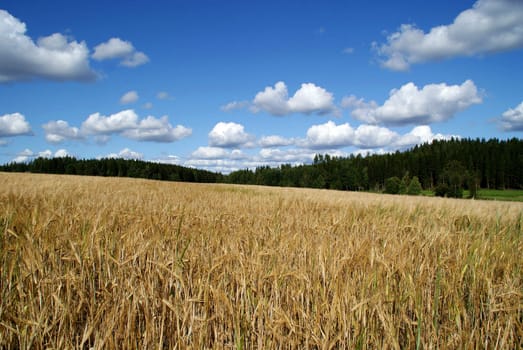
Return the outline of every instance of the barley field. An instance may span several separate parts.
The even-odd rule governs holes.
[[[0,173],[0,349],[516,349],[523,346],[523,203],[443,199],[316,190],[159,182],[148,180]]]

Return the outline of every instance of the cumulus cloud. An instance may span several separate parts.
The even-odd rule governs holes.
[[[509,109],[503,113],[500,119],[502,127],[505,131],[523,131],[523,101],[518,106],[513,109]]]
[[[70,156],[69,152],[65,149],[60,149],[53,153],[51,150],[47,150],[41,151],[36,153],[31,150],[27,148],[22,151],[18,153],[12,161],[16,163],[20,163],[27,162],[35,158],[41,157],[44,158],[49,158],[53,157],[58,158]]]
[[[192,159],[193,158],[200,159],[214,159],[225,158],[229,156],[229,152],[226,150],[222,148],[218,147],[214,147],[202,146],[204,147],[200,147],[191,154]]]
[[[460,13],[454,20],[452,24],[434,27],[427,33],[413,25],[403,24],[398,31],[388,36],[386,43],[381,45],[375,44],[375,48],[380,56],[384,58],[381,64],[385,67],[394,70],[407,70],[411,64],[444,59],[459,56],[468,56],[485,53],[494,53],[523,47],[523,2],[516,0],[479,0],[471,8]]]
[[[386,149],[404,148],[436,140],[455,138],[460,138],[456,135],[452,135],[434,134],[429,126],[425,125],[414,127],[408,134],[401,135],[394,131],[387,128],[374,125],[363,124],[355,128],[346,123],[337,126],[332,120],[326,123],[318,125],[314,125],[307,131],[306,138],[299,142],[299,146],[314,149],[337,149],[350,146],[354,146],[366,150],[370,150],[379,148]]]
[[[138,121],[138,116],[133,110],[129,109],[128,110],[124,110],[109,116],[104,116],[99,113],[98,112],[90,115],[82,124],[82,131],[88,134],[105,134],[105,135],[122,132],[127,130],[136,128]]]
[[[92,58],[99,61],[113,59],[121,59],[120,64],[129,67],[135,67],[146,63],[150,60],[144,53],[136,50],[131,42],[123,40],[119,38],[112,38],[107,41],[96,46],[92,55]]]
[[[256,94],[252,104],[251,110],[254,112],[265,111],[276,116],[284,116],[292,113],[317,114],[321,115],[335,112],[334,99],[333,94],[323,88],[311,83],[303,83],[291,98],[289,99],[287,85],[281,81],[275,84],[274,87],[268,86],[262,91]]]
[[[134,159],[139,160],[143,159],[143,154],[138,152],[133,151],[129,148],[125,148],[120,151],[121,152],[115,153],[111,153],[106,156],[106,158],[115,158],[130,159]]]
[[[134,110],[128,109],[108,116],[104,116],[99,113],[92,114],[82,123],[81,132],[85,135],[94,135],[98,141],[107,141],[109,135],[114,134],[119,134],[125,137],[138,141],[169,142],[173,142],[192,135],[192,129],[179,125],[174,127],[170,124],[167,116],[157,118],[152,115],[140,120]]]
[[[66,140],[77,140],[84,139],[84,137],[80,132],[79,128],[69,126],[68,122],[63,120],[58,120],[56,121],[50,121],[42,126],[45,132],[45,137],[47,142],[54,143],[60,143]]]
[[[136,91],[132,90],[127,92],[123,95],[121,96],[120,101],[121,104],[130,104],[136,102],[139,98],[138,94]]]
[[[254,137],[244,131],[244,126],[233,122],[225,123],[227,122],[218,122],[214,127],[208,134],[210,146],[230,148],[234,147],[245,146],[250,146],[250,143],[253,141]]]
[[[20,163],[27,162],[30,158],[34,156],[34,152],[27,148],[22,151],[18,153],[16,157],[12,160],[15,163]]]
[[[220,107],[221,110],[225,112],[229,112],[235,110],[237,110],[249,107],[250,105],[251,104],[247,101],[234,101]]]
[[[430,127],[430,126],[424,125],[414,127],[409,133],[408,133],[401,136],[393,145],[400,148],[406,148],[411,147],[418,144],[429,143],[435,140],[450,140],[451,138],[458,139],[461,137],[458,135],[446,135],[439,133],[434,134]]]
[[[355,136],[355,130],[347,123],[336,125],[333,121],[329,121],[323,124],[311,126],[307,131],[305,143],[302,145],[314,149],[338,148],[350,145],[354,142]]]
[[[373,125],[359,125],[355,131],[354,145],[363,148],[374,148],[390,146],[392,144],[398,139],[398,134],[391,130],[386,128]]]
[[[186,127],[181,125],[178,125],[174,127],[169,123],[167,115],[158,119],[152,116],[149,116],[140,121],[136,127],[123,132],[122,135],[129,138],[140,141],[149,141],[169,143],[188,137],[192,134],[192,129]]]
[[[305,149],[297,149],[281,150],[277,148],[265,148],[260,150],[259,155],[262,161],[266,163],[273,164],[282,164],[282,163],[295,165],[309,163],[314,159],[315,152]]]
[[[62,81],[72,80],[81,81],[95,80],[96,75],[89,65],[89,50],[84,42],[79,42],[72,40],[61,34],[55,33],[48,36],[39,38],[36,43],[26,33],[27,29],[25,24],[5,10],[0,10],[0,82],[27,80],[38,78]]]
[[[482,99],[473,81],[467,80],[462,85],[430,84],[420,89],[412,82],[405,84],[399,89],[390,90],[389,97],[381,107],[375,101],[366,102],[353,96],[342,99],[342,105],[353,108],[352,115],[361,121],[372,124],[398,125],[415,124],[428,124],[445,121],[451,118],[457,113],[464,110],[474,104],[482,103]]]
[[[32,133],[30,125],[25,119],[24,115],[17,113],[13,113],[11,114],[7,114],[0,116],[0,137],[7,137],[23,135],[31,135]]]
[[[295,143],[295,139],[289,139],[276,135],[273,135],[269,136],[265,136],[260,139],[258,143],[261,147],[268,148],[287,146],[291,145]]]
[[[63,149],[60,149],[56,151],[54,155],[55,158],[61,158],[70,156],[67,150]]]

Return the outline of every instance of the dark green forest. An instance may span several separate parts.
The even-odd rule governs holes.
[[[507,140],[489,139],[461,139],[443,140],[416,146],[406,151],[379,155],[353,155],[349,157],[334,157],[318,154],[312,164],[295,166],[285,165],[273,168],[267,166],[236,171],[227,175],[175,165],[112,158],[85,160],[70,157],[60,158],[38,158],[26,163],[12,163],[0,166],[1,171],[129,177],[174,181],[246,184],[274,186],[305,187],[344,190],[383,191],[396,194],[395,186],[401,193],[401,186],[407,187],[415,178],[413,186],[418,189],[418,181],[422,188],[434,190],[441,195],[451,195],[451,188],[474,190],[478,188],[499,189],[523,189],[523,140],[515,138]]]
[[[0,166],[0,171],[11,172],[23,172],[57,174],[84,175],[95,176],[127,177],[151,179],[169,181],[196,182],[211,183],[222,182],[224,177],[222,174],[191,168],[176,165],[142,161],[111,158],[95,159],[77,159],[73,157],[62,157],[58,158],[38,158],[26,163],[12,163]]]
[[[311,165],[294,166],[284,165],[278,168],[260,167],[253,171],[249,170],[236,171],[227,176],[227,180],[232,183],[255,184],[277,186],[307,187],[346,190],[364,190],[383,191],[387,180],[394,177],[400,179],[417,177],[424,189],[435,189],[440,183],[451,182],[453,176],[458,176],[462,186],[467,187],[472,183],[478,188],[503,189],[523,189],[523,140],[514,138],[509,140],[457,139],[438,141],[416,146],[408,151],[379,155],[340,157],[331,157],[327,155],[317,155]]]

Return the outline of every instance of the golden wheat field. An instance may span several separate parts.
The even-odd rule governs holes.
[[[0,173],[0,347],[7,349],[405,349],[506,349],[523,347],[523,203],[514,203],[443,199],[315,190],[158,182],[145,180]]]

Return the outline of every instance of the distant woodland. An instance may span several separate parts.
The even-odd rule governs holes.
[[[423,189],[437,190],[438,188],[457,186],[470,190],[478,188],[501,189],[523,189],[523,140],[514,138],[508,140],[488,139],[457,139],[438,141],[417,146],[406,151],[377,155],[352,155],[348,157],[334,157],[318,154],[312,164],[295,166],[285,165],[276,168],[264,167],[236,171],[227,175],[175,165],[111,158],[86,160],[69,157],[59,158],[38,158],[26,163],[12,163],[0,166],[0,171],[128,177],[175,181],[246,184],[295,187],[305,187],[344,190],[383,191],[391,193],[390,185],[407,186],[414,178]]]

